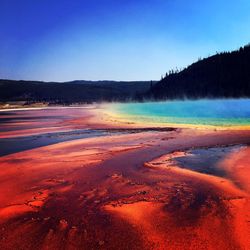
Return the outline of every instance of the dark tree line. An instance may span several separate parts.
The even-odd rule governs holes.
[[[109,81],[77,81],[60,83],[52,82],[21,81],[4,80],[0,80],[0,102],[17,101],[24,101],[28,103],[37,102],[45,102],[62,104],[79,103],[87,103],[107,101],[118,101],[123,102],[138,99],[142,94],[151,89],[154,82],[150,81],[121,82]]]
[[[74,103],[86,103],[106,101],[118,101],[122,102],[131,101],[137,101],[171,99],[194,98],[227,98],[250,97],[250,44],[236,51],[220,53],[205,59],[200,59],[195,63],[184,69],[180,69],[170,70],[159,82],[151,81],[127,82],[103,81],[76,81],[60,83],[52,82],[22,81],[0,80],[0,102],[16,101],[37,102],[44,102],[65,104]]]
[[[250,97],[250,45],[246,45],[245,47],[241,47],[238,51],[218,53],[215,55],[204,59],[200,59],[196,62],[183,70],[170,71],[162,80],[155,84],[153,88],[147,93],[146,98],[163,99],[170,98],[168,99],[181,98],[225,98]]]

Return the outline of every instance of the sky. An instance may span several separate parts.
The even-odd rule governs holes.
[[[233,50],[250,42],[250,0],[125,0],[4,0],[0,0],[0,78],[5,79],[55,81],[67,81],[79,79],[90,80],[159,80],[169,69],[182,68],[196,61],[199,57],[203,58],[218,52]]]

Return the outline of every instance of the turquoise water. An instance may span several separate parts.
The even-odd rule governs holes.
[[[188,100],[184,101],[170,101],[158,102],[136,103],[117,103],[108,106],[108,109],[113,113],[133,121],[143,122],[168,123],[200,125],[227,126],[243,126],[250,125],[250,99],[229,99],[225,100],[200,100],[192,101]]]

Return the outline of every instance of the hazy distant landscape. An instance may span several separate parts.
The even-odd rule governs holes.
[[[69,82],[63,82],[59,83],[55,82],[24,81],[0,80],[0,102],[23,101],[28,103],[41,102],[47,102],[53,104],[61,104],[84,103],[120,101],[121,102],[155,100],[176,99],[224,98],[242,98],[250,97],[250,46],[247,45],[236,51],[221,53],[198,61],[182,70],[170,70],[162,80],[158,81],[136,81],[132,82],[120,81],[86,81],[82,80]]]
[[[41,102],[47,102],[53,104],[87,103],[107,101],[128,101],[135,100],[148,91],[155,82],[156,81],[127,82],[105,81],[77,81],[61,83],[50,82],[20,81],[0,80],[0,102],[17,101],[23,101],[28,103]]]

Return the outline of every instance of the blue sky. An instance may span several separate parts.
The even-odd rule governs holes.
[[[121,80],[145,80],[158,79],[170,69],[177,67],[184,67],[195,61],[200,57],[206,57],[218,51],[232,50],[250,42],[250,0],[244,0],[192,0],[70,0],[0,0],[0,78],[54,81],[64,81],[80,79],[100,80],[104,79]]]

